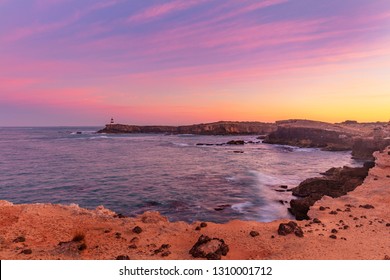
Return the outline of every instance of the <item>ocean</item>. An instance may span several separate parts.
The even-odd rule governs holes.
[[[84,208],[93,209],[100,205],[127,216],[133,216],[148,211],[158,211],[172,221],[208,221],[224,223],[233,219],[261,221],[265,222],[283,218],[292,218],[287,210],[292,192],[278,192],[280,185],[287,185],[289,189],[296,186],[304,179],[317,176],[331,167],[352,166],[361,166],[363,163],[351,159],[350,152],[328,152],[317,149],[299,148],[281,145],[271,145],[262,143],[253,136],[214,136],[147,134],[131,134],[115,135],[94,133],[102,127],[52,127],[36,128],[21,127],[17,128],[0,128],[0,199],[18,203],[51,203],[68,204],[75,203]],[[245,145],[220,145],[200,146],[196,143],[218,144],[225,143],[231,140],[241,140],[259,142]]]

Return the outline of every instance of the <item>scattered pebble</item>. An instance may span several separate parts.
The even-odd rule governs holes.
[[[201,223],[200,224],[201,229],[202,228],[207,227],[207,223],[203,222]]]
[[[313,223],[316,223],[320,224],[321,222],[318,218],[314,218],[313,221]]]
[[[167,252],[163,252],[161,255],[162,257],[166,257],[172,253],[170,251],[166,251]]]
[[[332,229],[331,232],[332,233],[336,233],[339,232],[335,229]]]
[[[327,209],[325,207],[321,206],[319,208],[320,211],[325,211]]]
[[[132,231],[137,234],[140,234],[142,232],[142,228],[138,226],[134,227]]]
[[[16,238],[13,240],[13,243],[25,242],[25,240],[26,240],[24,236],[20,236]]]
[[[251,231],[250,234],[250,236],[255,237],[259,235],[259,232],[255,231]]]
[[[374,206],[369,204],[364,204],[366,205],[359,205],[359,208],[370,209],[374,209],[375,207]]]
[[[32,254],[32,250],[30,249],[25,249],[20,252],[23,254]]]
[[[333,239],[337,239],[337,236],[335,235],[330,235],[329,237]]]
[[[339,213],[336,211],[330,211],[329,214],[336,215]]]
[[[86,249],[87,247],[85,243],[80,244],[78,247],[77,247],[79,251],[82,251]]]
[[[116,260],[130,260],[130,259],[128,255],[120,255],[116,257]]]
[[[114,214],[114,218],[126,218],[126,216],[120,213],[119,213],[115,215]]]

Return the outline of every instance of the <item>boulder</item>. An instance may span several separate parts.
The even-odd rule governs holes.
[[[203,235],[201,235],[198,240],[190,250],[189,253],[195,258],[205,258],[211,260],[220,260],[222,256],[226,256],[229,250],[229,246],[225,243],[223,239],[215,238],[211,238],[207,236]]]

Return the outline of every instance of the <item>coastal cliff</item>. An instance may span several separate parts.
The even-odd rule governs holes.
[[[266,136],[263,143],[289,145],[307,148],[320,148],[327,151],[338,151],[351,150],[353,158],[365,160],[373,160],[373,151],[383,150],[386,146],[390,145],[390,124],[381,122],[371,123],[361,123],[349,121],[341,123],[335,124],[320,122],[305,120],[289,120],[276,122],[277,128]]]
[[[157,133],[180,134],[188,134],[211,135],[264,135],[270,133],[276,129],[276,125],[272,123],[254,122],[229,122],[221,121],[219,122],[203,124],[198,124],[182,126],[142,126],[118,124],[107,124],[103,129],[98,131],[98,133]]]

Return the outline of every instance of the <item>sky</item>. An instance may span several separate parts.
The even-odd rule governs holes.
[[[131,0],[0,0],[0,126],[103,125],[113,117],[117,123],[146,125],[151,124],[177,125],[210,122],[222,120],[271,122],[277,120],[295,118],[337,122],[346,120],[369,121],[390,121],[390,0],[384,0],[196,0],[139,1]]]

